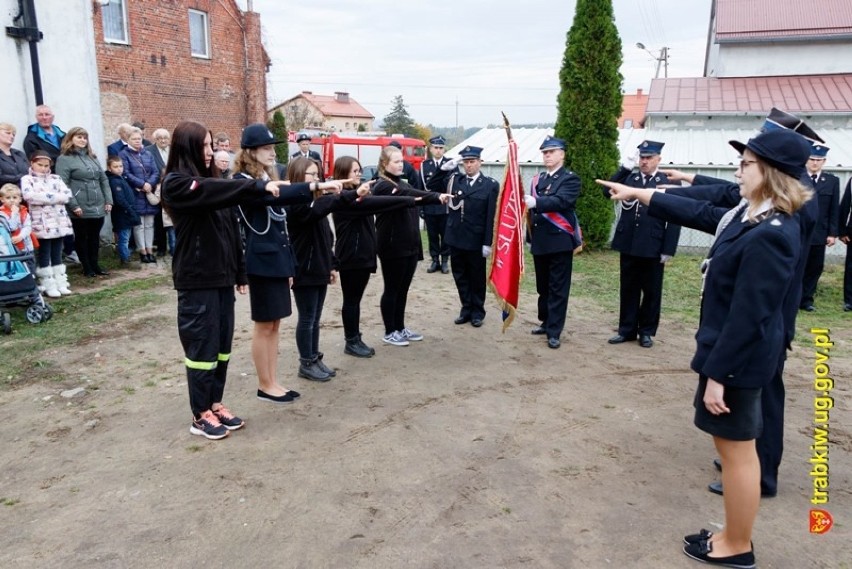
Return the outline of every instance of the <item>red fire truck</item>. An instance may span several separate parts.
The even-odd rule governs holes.
[[[424,141],[399,135],[368,136],[364,135],[341,135],[336,133],[326,134],[312,133],[311,149],[319,152],[322,157],[324,175],[328,178],[332,176],[335,159],[342,156],[351,156],[357,158],[363,167],[378,165],[381,149],[394,141],[401,145],[404,160],[412,165],[418,171],[426,155],[426,145]],[[291,155],[299,150],[295,141],[298,133],[290,132],[289,137]]]

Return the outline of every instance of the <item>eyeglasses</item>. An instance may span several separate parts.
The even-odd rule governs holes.
[[[757,163],[757,161],[755,160],[741,160],[740,163],[739,167],[741,170],[746,168],[746,167]]]
[[[307,171],[309,172],[305,172],[305,176],[319,177],[317,176],[319,176],[318,172],[314,171]]]

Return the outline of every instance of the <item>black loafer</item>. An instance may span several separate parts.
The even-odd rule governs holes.
[[[722,470],[722,465],[721,460],[717,458],[713,460],[713,464],[717,471],[721,472]]]
[[[683,537],[683,541],[685,545],[693,544],[697,544],[701,541],[707,541],[712,537],[713,533],[705,529],[701,529],[699,533],[694,534],[690,534]]]
[[[620,344],[629,341],[635,340],[635,337],[630,337],[618,334],[608,339],[608,344]]]
[[[723,485],[721,481],[716,481],[708,484],[708,489],[710,492],[721,496],[724,495],[723,489]],[[777,493],[767,492],[761,488],[761,497],[768,498],[775,497]]]
[[[639,340],[639,345],[644,348],[650,348],[652,347],[654,343],[650,335],[640,335]]]
[[[454,324],[459,325],[461,325],[471,321],[471,318],[468,316],[460,316],[454,320]]]
[[[282,395],[278,396],[270,395],[259,389],[257,391],[257,399],[264,401],[273,403],[280,404],[292,403],[296,398],[292,395],[293,391],[289,391]]]
[[[688,544],[684,546],[683,551],[687,556],[696,560],[712,565],[737,569],[755,569],[756,567],[753,550],[745,553],[724,557],[710,557],[709,555],[712,551],[712,542],[704,540],[697,543]]]
[[[557,349],[560,347],[561,343],[559,339],[554,337],[550,337],[552,338],[548,338],[548,347],[552,349]]]
[[[473,318],[471,321],[471,325],[474,327],[481,327],[483,323],[483,320],[478,318]]]
[[[845,304],[844,305],[844,309],[842,309],[846,312],[848,312],[852,311],[852,304],[847,303]]]
[[[539,325],[531,330],[531,334],[534,335],[542,335],[546,334],[546,329],[541,325]]]
[[[808,312],[813,312],[816,310],[814,305],[812,304],[808,304],[810,305],[805,305],[800,307],[800,309],[805,311]]]
[[[433,273],[439,270],[440,267],[438,262],[433,260],[429,268],[427,268],[427,273]]]

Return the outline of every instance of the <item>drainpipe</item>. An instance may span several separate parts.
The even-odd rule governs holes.
[[[38,28],[35,6],[34,5],[34,0],[19,0],[19,13],[14,17],[13,22],[17,23],[22,20],[22,24],[14,26],[10,26],[6,27],[6,34],[11,37],[17,39],[25,39],[29,44],[34,92],[37,106],[44,103],[40,72],[40,68],[37,44],[43,38],[43,34]]]

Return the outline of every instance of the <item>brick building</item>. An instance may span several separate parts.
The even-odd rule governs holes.
[[[163,127],[171,131],[179,121],[188,119],[205,123],[214,133],[224,131],[237,141],[245,124],[264,121],[266,113],[266,72],[270,62],[261,41],[260,15],[254,12],[241,10],[233,0],[110,0],[94,2],[93,22],[105,140],[109,142],[116,139],[116,128],[119,123],[140,121],[146,124],[148,137],[155,128]]]

